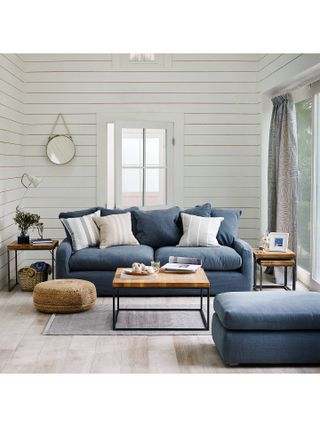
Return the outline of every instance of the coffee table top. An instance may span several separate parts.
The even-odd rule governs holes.
[[[112,284],[113,288],[210,288],[210,283],[203,269],[201,268],[194,273],[187,274],[175,273],[170,273],[160,272],[152,277],[144,277],[144,276],[137,278],[120,278],[121,274],[124,268],[117,268]]]

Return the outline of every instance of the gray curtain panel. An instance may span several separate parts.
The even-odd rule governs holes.
[[[289,248],[296,252],[297,248],[297,216],[298,194],[298,173],[297,140],[297,132],[295,107],[290,94],[286,94],[272,99],[273,109],[270,128],[269,141],[268,174],[268,231],[285,232],[289,233]],[[280,282],[280,276],[276,268],[276,281]]]
[[[288,94],[272,98],[273,105],[273,109],[270,128],[269,142],[268,187],[268,207],[269,231],[289,232],[289,248],[296,252],[297,244],[297,215],[298,193],[298,168],[297,145],[297,132],[295,108],[291,96]]]

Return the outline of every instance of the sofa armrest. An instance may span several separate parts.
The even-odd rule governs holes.
[[[232,246],[235,251],[241,256],[242,260],[242,264],[241,271],[247,278],[250,282],[251,286],[253,282],[253,260],[252,249],[250,245],[246,242],[243,240],[239,239],[235,239]]]
[[[72,254],[72,246],[70,242],[68,239],[64,239],[60,244],[57,249],[56,258],[56,275],[58,279],[67,277],[69,272],[70,272],[69,265],[69,260]]]

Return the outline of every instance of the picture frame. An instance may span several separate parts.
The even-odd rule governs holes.
[[[288,248],[289,233],[275,232],[270,232],[269,235],[269,251],[276,252],[287,252]]]

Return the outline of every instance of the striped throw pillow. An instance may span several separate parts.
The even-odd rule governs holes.
[[[102,217],[94,217],[93,219],[99,228],[100,230],[100,249],[112,246],[121,245],[139,245],[139,243],[132,233],[131,213],[129,212],[124,214],[120,214],[110,215]]]
[[[217,240],[217,234],[219,230],[220,225],[224,218],[222,217],[203,217],[182,213],[181,213],[183,228],[184,233],[180,240],[179,244],[177,246],[191,247],[202,246],[220,246]]]
[[[66,229],[69,233],[71,237],[73,249],[76,251],[85,248],[98,245],[100,241],[99,230],[93,220],[94,217],[100,217],[100,209],[92,214],[86,215],[81,217],[71,218],[66,219],[60,218],[61,221]]]

